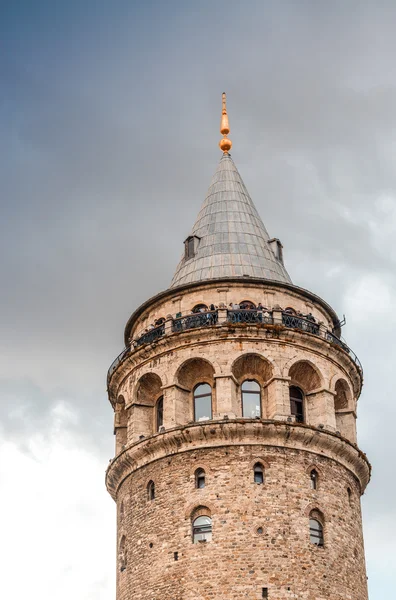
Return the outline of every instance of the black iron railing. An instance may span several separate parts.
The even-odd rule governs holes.
[[[341,340],[331,332],[327,331],[325,335],[325,338],[330,342],[335,344],[341,348],[346,352],[347,352],[352,359],[355,363],[361,370],[363,373],[363,369],[360,361],[356,354],[354,353],[352,349],[348,347],[346,343]]]
[[[135,345],[138,346],[149,343],[152,343],[165,334],[165,324],[161,324],[161,325],[150,330],[145,333],[141,336],[135,341]]]
[[[107,384],[109,384],[112,375],[118,366],[130,352],[130,347],[126,348],[124,348],[124,349],[116,358],[112,363],[108,371],[107,378]]]
[[[178,332],[199,327],[209,326],[217,324],[218,320],[218,313],[216,309],[215,311],[203,312],[191,314],[186,316],[177,318],[172,321],[172,332]]]
[[[282,312],[282,325],[289,328],[298,329],[319,336],[336,345],[347,353],[363,373],[362,365],[356,354],[348,347],[346,343],[329,331],[321,331],[319,324],[307,318],[285,312]],[[180,332],[196,328],[217,325],[218,321],[218,310],[203,312],[186,315],[172,320],[171,332]],[[268,312],[255,309],[251,310],[241,309],[236,310],[227,310],[227,321],[231,323],[262,324],[273,324],[273,315]],[[165,322],[159,326],[147,331],[133,342],[134,348],[139,347],[145,344],[150,344],[154,342],[165,335]],[[118,356],[111,365],[108,372],[107,379],[108,385],[114,372],[118,366],[128,355],[133,349],[127,346]]]
[[[296,328],[319,336],[320,329],[318,324],[306,318],[295,315],[289,313],[283,312],[282,315],[282,324],[287,327]]]
[[[273,320],[272,315],[259,310],[253,309],[238,309],[234,310],[227,310],[227,321],[234,323],[243,323],[252,324],[263,323],[272,324]]]

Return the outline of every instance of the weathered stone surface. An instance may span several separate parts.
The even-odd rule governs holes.
[[[233,326],[226,323],[222,312],[216,325],[174,333],[167,324],[166,334],[155,343],[134,349],[121,361],[110,378],[109,397],[115,409],[116,456],[107,469],[107,487],[118,506],[118,600],[202,600],[261,599],[263,587],[269,590],[269,599],[334,600],[367,600],[367,591],[359,498],[370,478],[370,468],[366,458],[356,445],[356,414],[363,374],[346,351],[316,334],[275,325]],[[197,304],[215,304],[245,301],[309,312],[328,329],[332,328],[335,314],[322,302],[291,288],[247,282],[229,282],[228,286],[209,283],[182,290],[176,298],[166,294],[150,303],[128,324],[133,338],[157,318],[189,312]],[[246,379],[258,381],[261,391],[261,419],[242,419],[241,384]],[[198,383],[208,383],[212,389],[212,420],[194,424],[193,391]],[[213,525],[212,542],[192,544],[192,514],[210,514]],[[297,424],[291,413],[289,386],[298,386],[304,394],[304,424]],[[314,510],[324,522],[324,547],[317,547],[309,540],[309,516]],[[259,461],[264,467],[264,485],[253,483],[253,467]],[[195,489],[196,468],[205,469],[205,488]],[[158,431],[157,401],[163,396],[163,427]],[[315,468],[319,478],[318,489],[311,489],[310,471]],[[155,485],[155,500],[148,500],[148,483]]]

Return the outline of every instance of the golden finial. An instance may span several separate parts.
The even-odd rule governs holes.
[[[227,111],[226,104],[226,93],[222,93],[222,113],[220,131],[223,135],[223,139],[219,142],[219,146],[223,153],[228,153],[232,146],[232,142],[227,137],[230,131]]]

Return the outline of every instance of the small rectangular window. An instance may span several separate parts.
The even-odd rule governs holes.
[[[267,599],[268,599],[268,588],[262,588],[262,598]]]

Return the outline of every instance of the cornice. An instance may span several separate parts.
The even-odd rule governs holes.
[[[171,429],[132,444],[126,448],[111,461],[106,473],[106,486],[111,495],[115,500],[122,482],[133,473],[152,462],[178,454],[197,450],[233,446],[255,446],[278,447],[316,454],[337,462],[351,472],[358,480],[363,493],[370,479],[371,467],[366,456],[358,447],[339,435],[307,425],[255,419],[232,419],[226,420],[195,423]]]

